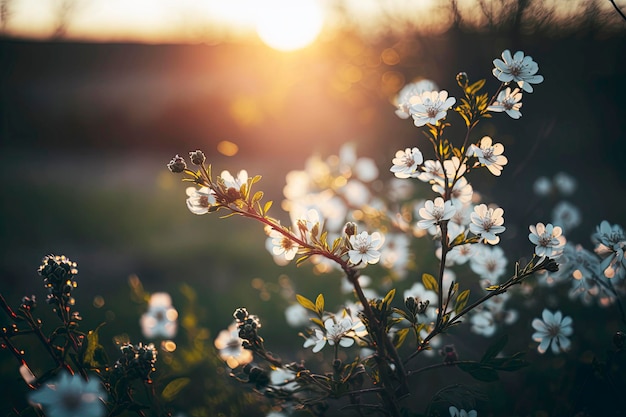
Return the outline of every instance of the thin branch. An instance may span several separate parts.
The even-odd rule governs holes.
[[[609,0],[610,2],[613,6],[619,15],[626,21],[626,14],[624,14],[621,10],[616,4],[614,0]]]

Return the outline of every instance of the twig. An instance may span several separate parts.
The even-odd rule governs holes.
[[[626,16],[616,4],[614,0],[609,0],[610,2],[613,6],[619,15],[626,21]]]

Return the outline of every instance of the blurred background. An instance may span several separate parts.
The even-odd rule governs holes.
[[[216,171],[245,169],[264,178],[259,186],[270,200],[281,202],[285,174],[302,167],[308,156],[336,154],[343,143],[356,142],[358,154],[375,159],[385,180],[395,150],[410,146],[426,147],[426,142],[410,121],[400,120],[394,113],[393,98],[404,84],[418,78],[429,78],[458,98],[461,93],[455,82],[455,74],[465,70],[472,81],[486,77],[490,93],[499,86],[491,73],[492,61],[506,49],[523,51],[537,62],[545,81],[524,97],[521,121],[497,116],[480,125],[478,134],[489,134],[504,144],[509,163],[499,179],[477,173],[475,188],[505,209],[508,229],[502,243],[511,260],[526,254],[526,225],[545,220],[555,202],[532,194],[536,178],[564,172],[575,178],[579,188],[571,199],[583,212],[582,224],[567,238],[592,249],[589,237],[601,220],[626,226],[624,160],[626,153],[626,22],[615,8],[626,11],[625,1],[452,0],[436,1],[387,0],[265,1],[243,0],[0,0],[0,184],[3,196],[0,208],[0,291],[13,306],[26,294],[44,295],[36,271],[44,254],[64,254],[78,263],[77,309],[83,313],[85,330],[106,322],[101,331],[104,346],[122,333],[134,341],[142,339],[138,320],[146,305],[134,299],[128,277],[137,276],[147,292],[168,291],[176,303],[185,303],[180,283],[188,284],[197,297],[201,320],[213,336],[232,322],[232,310],[244,304],[267,323],[264,335],[283,344],[285,351],[302,343],[295,332],[285,335],[283,309],[291,302],[282,296],[286,286],[312,298],[318,293],[340,287],[337,276],[313,276],[308,267],[278,267],[264,248],[263,228],[251,222],[190,214],[185,205],[185,185],[165,168],[172,156],[201,148]],[[18,379],[13,359],[0,350],[3,381]],[[616,330],[615,320],[605,311],[595,312],[606,335]],[[602,350],[609,342],[592,333],[588,350]],[[537,377],[537,368],[514,379],[512,386]],[[548,406],[539,388],[532,394],[542,410]],[[524,348],[531,345],[529,332],[519,337]]]

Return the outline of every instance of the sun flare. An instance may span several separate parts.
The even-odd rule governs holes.
[[[259,12],[256,27],[257,34],[265,44],[277,50],[290,51],[303,48],[313,43],[321,31],[324,23],[323,11],[318,1],[314,0],[274,0],[264,3],[264,7]]]

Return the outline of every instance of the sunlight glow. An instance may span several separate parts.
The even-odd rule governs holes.
[[[324,22],[323,12],[318,2],[314,0],[272,0],[259,9],[256,25],[257,34],[265,44],[277,50],[290,51],[304,48],[313,42],[321,32]]]

